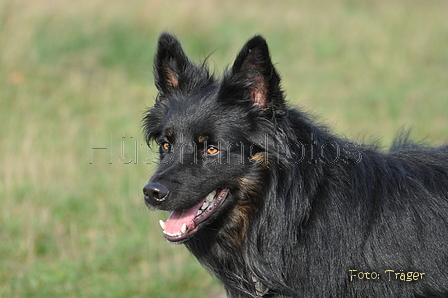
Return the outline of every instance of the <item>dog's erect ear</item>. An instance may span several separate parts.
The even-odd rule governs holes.
[[[172,93],[175,89],[179,87],[179,79],[191,64],[183,50],[179,41],[173,36],[167,33],[162,33],[159,38],[157,51],[154,62],[154,68],[155,84],[160,93],[164,95]]]
[[[244,84],[248,89],[250,98],[253,102],[254,107],[266,108],[272,105],[282,105],[283,99],[280,89],[280,78],[275,69],[271,61],[268,46],[264,38],[260,36],[255,36],[247,42],[238,55],[234,63],[231,71],[233,77],[236,77],[244,82]]]

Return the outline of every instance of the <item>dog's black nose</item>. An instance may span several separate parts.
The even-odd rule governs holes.
[[[152,205],[156,205],[159,204],[165,200],[169,192],[166,186],[158,182],[154,183],[150,182],[144,186],[143,191],[146,202]]]

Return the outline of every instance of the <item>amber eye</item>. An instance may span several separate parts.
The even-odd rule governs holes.
[[[209,146],[207,149],[207,153],[211,155],[214,155],[218,153],[219,151],[219,149],[213,146]]]
[[[166,142],[162,143],[161,147],[162,145],[162,147],[165,151],[169,151],[171,147],[170,143]]]

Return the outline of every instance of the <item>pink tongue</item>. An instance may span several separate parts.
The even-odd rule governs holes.
[[[175,234],[181,231],[182,226],[184,223],[187,225],[187,229],[191,229],[192,222],[196,215],[199,209],[203,204],[203,200],[200,203],[193,207],[189,209],[178,211],[176,211],[172,212],[165,223],[165,232],[169,233],[170,234]]]

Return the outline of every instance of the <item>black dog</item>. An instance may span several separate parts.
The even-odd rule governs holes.
[[[333,136],[326,127],[317,125],[304,113],[287,107],[280,86],[280,79],[271,61],[267,45],[261,36],[250,39],[238,55],[232,67],[217,81],[204,64],[197,66],[190,62],[177,39],[169,34],[162,34],[159,40],[154,69],[155,81],[159,92],[155,105],[144,117],[143,125],[148,143],[154,139],[160,147],[160,166],[143,190],[146,203],[151,209],[173,211],[166,222],[160,222],[167,240],[176,243],[184,243],[206,268],[218,276],[230,297],[448,297],[448,147],[430,148],[410,143],[405,133],[398,138],[389,153],[382,153],[373,146],[362,145]]]

